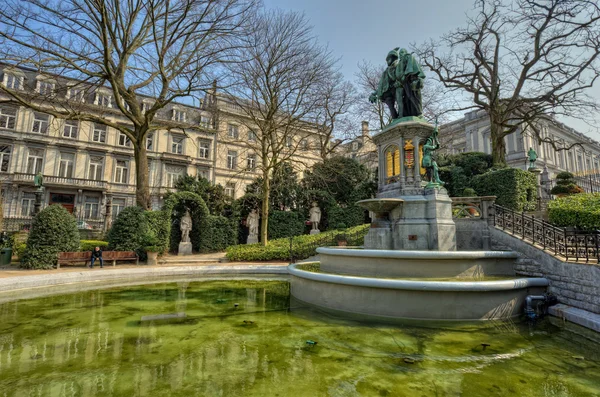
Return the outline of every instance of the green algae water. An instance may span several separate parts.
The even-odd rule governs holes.
[[[575,332],[553,325],[548,319],[532,326],[526,323],[486,323],[486,327],[469,325],[423,326],[363,324],[313,312],[306,308],[290,308],[289,284],[285,281],[258,280],[239,280],[175,282],[113,288],[0,303],[0,397],[29,396],[428,396],[600,396],[600,349],[598,344],[578,333],[586,331],[575,327]]]

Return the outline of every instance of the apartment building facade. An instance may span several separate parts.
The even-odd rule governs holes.
[[[40,172],[44,177],[42,207],[53,204],[60,204],[77,216],[80,229],[105,229],[110,221],[108,214],[115,218],[122,209],[135,204],[135,165],[133,148],[129,139],[119,131],[98,123],[54,118],[48,114],[6,102],[7,96],[0,93],[0,183],[5,230],[19,230],[28,226],[34,211],[35,195],[34,176]],[[151,199],[153,210],[162,207],[164,194],[173,189],[178,178],[184,175],[201,176],[216,184],[221,184],[229,196],[236,198],[243,194],[246,186],[257,177],[257,156],[246,142],[254,133],[241,122],[243,116],[236,105],[220,96],[213,94],[204,98],[198,106],[173,103],[160,110],[156,116],[168,127],[152,132],[146,139]],[[0,66],[1,85],[25,94],[30,92],[45,96],[44,106],[67,106],[74,103],[113,121],[127,125],[128,121],[115,105],[111,91],[105,88],[87,89],[80,83],[9,66]],[[318,151],[308,149],[298,152],[296,164],[308,166],[318,160]],[[155,101],[152,97],[143,97],[142,110],[148,110]]]
[[[527,154],[529,148],[533,148],[539,156],[536,164],[538,168],[546,169],[551,179],[558,173],[562,171],[568,171],[576,175],[600,174],[600,143],[560,122],[541,118],[538,123],[538,127],[543,137],[555,143],[558,148],[570,148],[566,150],[556,150],[550,143],[544,142],[540,144],[526,128],[520,128],[514,133],[505,137],[507,165],[516,168],[527,169],[528,165]],[[460,119],[440,126],[440,133],[441,153],[453,154],[473,151],[491,154],[491,146],[489,120],[485,111],[480,110],[467,113]]]

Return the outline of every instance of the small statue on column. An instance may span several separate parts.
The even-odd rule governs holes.
[[[310,234],[318,234],[321,232],[318,228],[320,222],[321,216],[321,210],[316,202],[313,202],[312,205],[311,209],[309,211],[310,221],[312,225],[312,230],[311,228]]]
[[[34,210],[34,214],[38,214],[41,210],[43,197],[44,188],[43,183],[43,176],[41,172],[37,172],[39,173],[34,177],[34,184],[37,188],[35,195]]]
[[[538,156],[536,152],[531,146],[527,154],[528,156],[529,165],[529,169],[535,169],[535,163],[537,159]]]

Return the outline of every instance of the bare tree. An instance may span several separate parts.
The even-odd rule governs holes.
[[[427,67],[431,69],[439,80],[454,93],[466,92],[473,99],[474,105],[468,107],[485,110],[490,118],[493,164],[505,164],[505,137],[524,127],[530,129],[539,142],[548,142],[560,151],[559,143],[541,135],[536,121],[545,116],[564,115],[586,117],[598,110],[598,104],[586,94],[586,89],[590,88],[600,75],[599,55],[600,51],[600,5],[594,0],[477,0],[475,7],[475,15],[468,18],[466,27],[457,29],[447,34],[438,42],[430,41],[415,49]]]
[[[379,66],[375,66],[370,62],[363,60],[358,66],[359,71],[355,74],[356,82],[359,88],[358,113],[372,125],[376,125],[382,130],[391,120],[391,116],[388,112],[385,103],[378,101],[371,103],[368,100],[369,95],[377,89],[380,79],[386,68],[383,63]],[[440,123],[448,120],[448,113],[455,110],[456,105],[453,103],[453,98],[444,95],[442,88],[435,80],[426,80],[422,92],[423,117],[428,120],[433,122],[437,119]]]
[[[358,121],[352,117],[352,111],[357,102],[356,88],[349,82],[344,80],[344,76],[338,71],[332,70],[331,75],[318,90],[318,101],[314,111],[309,117],[317,131],[315,139],[318,143],[318,147],[322,159],[325,160],[343,143],[355,138],[357,134],[355,133],[358,129]]]
[[[273,170],[281,164],[289,161],[301,150],[309,148],[309,140],[314,140],[316,132],[309,119],[321,101],[320,88],[326,83],[335,62],[327,48],[320,45],[312,35],[312,30],[303,14],[276,10],[257,15],[253,23],[254,33],[248,36],[247,51],[239,56],[244,60],[232,67],[230,73],[235,82],[227,92],[240,110],[239,122],[254,132],[254,136],[244,142],[258,157],[256,166],[262,175],[261,243],[266,246],[269,210],[270,182]],[[299,161],[296,156],[294,162]]]
[[[175,100],[209,88],[219,65],[230,60],[231,51],[239,46],[239,37],[243,35],[248,18],[255,5],[255,0],[135,0],[131,1],[109,0],[6,0],[0,8],[0,56],[13,65],[27,67],[62,78],[58,83],[76,80],[80,91],[93,92],[104,87],[112,93],[112,106],[118,112],[103,112],[78,100],[63,101],[54,96],[47,96],[4,87],[0,88],[14,103],[64,119],[88,121],[103,124],[119,131],[129,138],[133,147],[136,165],[136,202],[143,208],[150,208],[146,137],[154,130],[177,127],[179,123],[157,117],[159,111]],[[142,104],[142,97],[154,97],[153,103],[146,110]]]

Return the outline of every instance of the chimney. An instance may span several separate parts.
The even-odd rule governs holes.
[[[362,121],[362,127],[361,132],[362,130],[362,136],[364,137],[368,137],[369,135],[369,122],[367,121]]]

